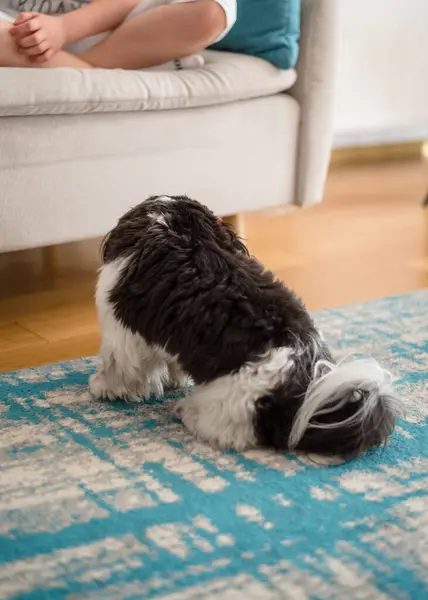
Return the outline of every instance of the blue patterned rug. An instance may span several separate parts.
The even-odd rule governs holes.
[[[323,466],[313,457],[301,458],[254,450],[243,455],[217,452],[192,440],[168,412],[174,397],[137,405],[91,402],[85,386],[95,363],[90,359],[0,375],[0,599],[78,599],[129,600],[148,598],[175,600],[260,600],[427,599],[428,589],[428,290],[414,294],[321,313],[316,319],[339,356],[353,352],[373,354],[398,375],[407,406],[406,422],[401,422],[388,447],[346,465]]]

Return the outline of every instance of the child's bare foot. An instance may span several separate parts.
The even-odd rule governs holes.
[[[23,67],[30,66],[27,58],[23,55],[19,53],[17,45],[10,32],[11,25],[4,21],[0,21],[0,67]]]

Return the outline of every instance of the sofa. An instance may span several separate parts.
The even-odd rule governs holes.
[[[338,46],[337,16],[338,0],[302,0],[302,25],[299,61],[295,70],[281,71],[261,59],[237,54],[208,51],[205,68],[185,71],[58,70],[0,68],[0,252],[52,245],[104,235],[127,209],[152,194],[186,194],[207,204],[221,217],[286,205],[310,206],[322,200],[332,141],[334,92]]]

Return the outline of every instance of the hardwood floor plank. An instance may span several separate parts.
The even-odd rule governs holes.
[[[79,303],[55,306],[46,311],[40,310],[36,312],[29,311],[25,316],[20,317],[19,322],[22,326],[49,342],[55,342],[71,338],[93,334],[97,334],[98,330],[98,325],[95,307],[90,295],[86,300]]]
[[[6,352],[0,351],[0,372],[10,371],[30,367],[34,367],[57,362],[64,361],[83,356],[91,356],[97,354],[99,347],[99,339],[98,334],[90,334],[86,335],[74,337],[49,343],[41,340],[39,343],[32,346],[25,344],[18,345],[15,349]]]
[[[45,342],[39,336],[23,327],[17,323],[8,323],[0,326],[1,353],[9,353],[23,347],[33,348]]]

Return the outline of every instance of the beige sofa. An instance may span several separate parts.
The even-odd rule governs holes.
[[[297,70],[281,71],[259,59],[234,54],[207,52],[205,69],[176,72],[144,71],[101,71],[0,69],[0,251],[16,250],[93,237],[104,234],[124,211],[151,194],[187,194],[206,203],[221,216],[294,203],[305,206],[321,201],[331,148],[333,105],[337,50],[337,0],[303,0],[301,49]]]

